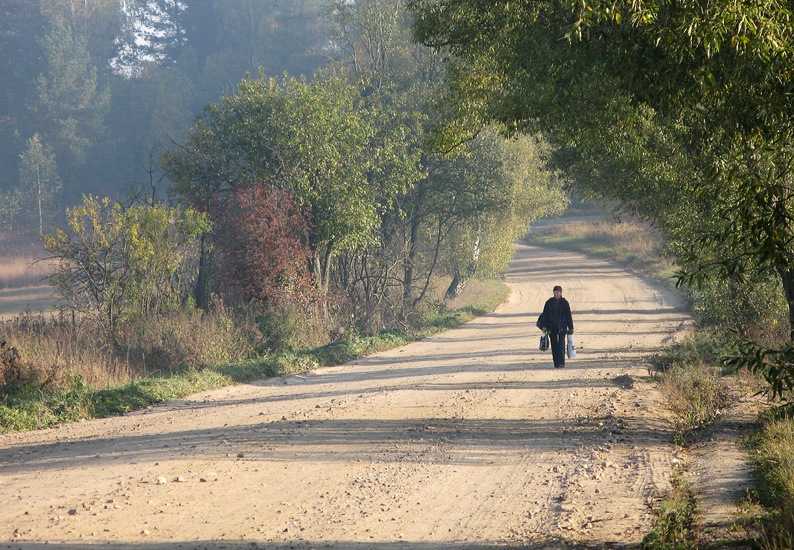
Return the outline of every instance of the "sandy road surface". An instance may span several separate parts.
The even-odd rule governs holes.
[[[401,549],[521,547],[562,548],[573,541],[593,548],[630,546],[639,542],[651,523],[648,501],[666,488],[673,459],[671,431],[641,359],[680,331],[686,319],[669,297],[619,268],[584,256],[521,246],[505,278],[514,290],[508,302],[493,313],[440,336],[344,365],[200,394],[134,414],[31,433],[0,435],[0,548],[83,548],[91,544],[113,549],[236,548],[356,548]],[[564,369],[552,369],[550,353],[537,351],[536,316],[558,282],[572,305],[579,353]]]

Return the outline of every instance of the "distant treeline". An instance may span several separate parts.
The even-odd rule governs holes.
[[[329,50],[329,20],[322,17],[323,3],[319,0],[84,0],[0,0],[0,225],[0,230],[42,230],[63,219],[63,208],[80,202],[83,193],[125,198],[143,187],[151,194],[153,184],[163,198],[167,190],[156,162],[159,152],[183,139],[200,107],[233,90],[246,73],[256,74],[262,66],[271,74],[310,75],[327,64],[333,52]]]

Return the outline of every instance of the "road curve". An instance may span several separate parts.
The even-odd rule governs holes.
[[[680,334],[689,321],[673,295],[609,263],[576,254],[520,245],[504,277],[513,294],[497,311],[444,334],[343,365],[199,394],[132,414],[29,433],[0,435],[0,549],[82,548],[93,544],[112,549],[241,548],[433,549],[438,548],[569,548],[572,543],[594,548],[635,546],[650,527],[649,502],[665,489],[674,458],[669,425],[659,395],[648,380],[643,358]],[[552,369],[550,352],[539,352],[535,321],[554,284],[561,284],[572,307],[579,351],[565,369]]]

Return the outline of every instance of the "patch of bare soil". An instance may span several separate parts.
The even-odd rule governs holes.
[[[666,489],[674,460],[681,460],[672,444],[673,430],[642,359],[682,332],[689,321],[673,296],[611,264],[576,254],[520,246],[505,278],[513,290],[510,300],[495,312],[442,335],[340,366],[203,393],[125,416],[0,437],[0,548],[83,548],[94,544],[113,549],[242,548],[373,548],[377,549],[635,547],[652,525],[649,503]],[[564,369],[552,369],[550,353],[538,351],[539,332],[533,324],[554,284],[560,284],[572,305],[579,353]]]
[[[699,434],[698,440],[689,446],[685,453],[688,466],[686,474],[697,501],[699,510],[695,530],[700,544],[705,548],[752,548],[741,544],[753,537],[752,527],[746,519],[754,512],[749,492],[753,485],[752,470],[747,453],[742,447],[742,440],[759,426],[759,413],[769,406],[764,399],[751,393],[741,380],[735,378],[730,389],[732,394],[731,403],[716,423]]]

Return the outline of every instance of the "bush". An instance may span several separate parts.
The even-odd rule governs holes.
[[[250,311],[243,309],[235,311],[228,307],[217,297],[213,297],[208,312],[189,307],[164,315],[154,315],[139,319],[129,324],[119,337],[119,354],[129,358],[136,366],[135,371],[142,375],[160,371],[173,371],[214,367],[228,362],[250,357],[256,354],[262,343],[262,335]]]
[[[3,394],[7,393],[11,389],[25,384],[28,381],[30,370],[22,363],[20,355],[17,349],[9,345],[4,341],[0,341],[0,385],[3,389]]]
[[[328,328],[318,313],[291,303],[276,303],[262,309],[258,315],[259,328],[262,334],[264,346],[271,350],[282,350],[286,351],[319,347],[328,343],[330,336]]]
[[[698,330],[696,333],[670,345],[661,352],[650,358],[650,362],[656,372],[664,372],[678,364],[691,364],[706,368],[720,364],[725,357],[729,356],[733,348],[734,340],[733,335],[709,330]],[[726,367],[722,374],[728,374],[732,372]]]
[[[651,364],[660,381],[662,392],[667,398],[669,408],[674,414],[678,443],[685,443],[694,431],[704,428],[715,421],[723,408],[728,404],[731,396],[727,387],[721,380],[722,369],[716,365],[727,352],[728,345],[724,340],[702,333],[674,344],[661,353],[651,358]]]
[[[788,334],[788,308],[779,279],[770,275],[755,274],[743,283],[733,280],[710,279],[705,281],[693,306],[693,311],[700,327],[713,327],[721,333],[739,331],[755,342],[771,345],[787,340]]]
[[[57,271],[48,278],[58,294],[82,315],[91,317],[111,338],[117,337],[120,324],[132,317],[169,311],[185,297],[196,273],[202,235],[209,230],[209,223],[205,214],[182,208],[168,208],[162,205],[124,207],[119,203],[84,196],[83,204],[67,210],[69,233],[58,229],[54,234],[41,236],[54,261]]]
[[[706,427],[715,421],[722,409],[729,402],[729,391],[721,381],[719,368],[704,368],[694,365],[682,363],[675,365],[662,375],[662,390],[668,401],[668,407],[676,416],[675,422],[679,435],[684,439],[693,431]]]

